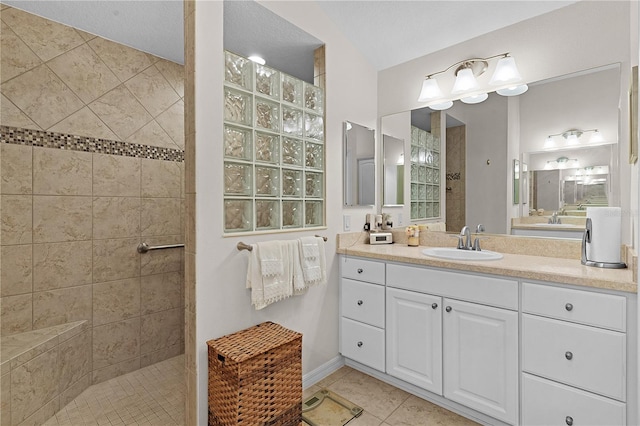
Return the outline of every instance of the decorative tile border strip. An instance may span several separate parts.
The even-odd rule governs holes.
[[[165,148],[104,139],[52,132],[5,126],[0,126],[0,143],[12,144],[78,151],[150,159],[180,162],[184,162],[184,151],[179,149]]]

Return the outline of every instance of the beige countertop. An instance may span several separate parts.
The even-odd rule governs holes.
[[[504,253],[502,259],[489,261],[460,261],[440,259],[427,256],[421,253],[428,246],[410,247],[405,244],[371,245],[359,242],[346,246],[339,247],[337,253],[354,256],[456,270],[506,276],[524,279],[545,281],[633,293],[637,293],[637,285],[633,279],[632,269],[622,269],[617,270],[583,266],[578,259],[573,259]]]
[[[566,231],[583,232],[586,226],[582,226],[571,224],[557,224],[535,223],[526,223],[524,224],[512,224],[511,228],[514,229],[540,230],[549,231],[547,230],[560,231]]]

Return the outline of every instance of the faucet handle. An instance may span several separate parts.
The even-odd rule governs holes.
[[[485,232],[485,228],[483,224],[478,224],[476,228],[476,233],[478,233]]]
[[[474,241],[473,244],[472,250],[477,251],[481,251],[480,242],[481,239],[486,239],[489,237],[486,237],[476,236]]]
[[[463,249],[464,247],[464,238],[462,235],[456,234],[449,234],[450,237],[458,238],[457,249]]]

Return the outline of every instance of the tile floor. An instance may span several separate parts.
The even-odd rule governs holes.
[[[82,426],[87,425],[114,426],[127,425],[164,426],[184,424],[184,354],[115,378],[88,388],[46,422],[44,426]]]
[[[406,392],[351,368],[345,366],[304,391],[304,399],[322,388],[326,388],[364,409],[364,413],[359,417],[349,422],[347,426],[463,426],[478,425],[476,423]]]
[[[184,355],[175,357],[90,387],[47,421],[44,426],[80,426],[89,425],[112,426],[157,426],[184,425]],[[468,426],[476,423],[351,368],[345,366],[304,391],[304,399],[322,388],[327,388],[366,410],[361,416],[349,422],[349,426]]]

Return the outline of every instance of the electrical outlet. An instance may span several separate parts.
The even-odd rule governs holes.
[[[349,215],[343,215],[343,231],[347,232],[351,230],[351,216]]]

